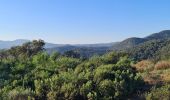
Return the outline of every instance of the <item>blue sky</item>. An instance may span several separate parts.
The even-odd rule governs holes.
[[[155,32],[160,32],[158,31],[170,29],[170,0],[0,0],[0,40],[31,39],[43,39],[48,42],[59,43],[79,44],[84,43],[101,43],[120,41],[126,38],[131,37],[143,37]]]

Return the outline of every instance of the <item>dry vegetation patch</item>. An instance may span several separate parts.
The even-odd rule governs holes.
[[[151,70],[149,71],[153,70],[154,64],[154,63],[148,60],[145,60],[141,61],[134,65],[138,71],[142,72],[147,70]]]
[[[167,69],[170,68],[170,62],[168,61],[159,61],[157,64],[156,62],[155,69],[159,70],[163,69]]]
[[[170,82],[170,61],[160,61],[155,64],[151,61],[147,60],[142,60],[144,61],[141,61],[134,65],[134,66],[139,72],[143,78],[145,82],[153,85],[156,84],[166,83]]]

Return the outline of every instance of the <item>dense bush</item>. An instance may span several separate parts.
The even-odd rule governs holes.
[[[53,100],[57,99],[62,100],[73,100],[77,99],[80,100],[109,99],[125,99],[129,95],[136,91],[136,90],[142,81],[140,77],[136,74],[136,70],[131,67],[131,62],[124,53],[116,53],[112,52],[101,56],[95,56],[89,59],[85,60],[79,59],[71,54],[65,55],[61,55],[57,53],[54,53],[51,55],[43,52],[43,41],[33,41],[33,43],[24,44],[23,46],[15,47],[9,50],[3,52],[3,54],[6,54],[5,57],[2,57],[0,63],[0,99],[9,100],[11,99],[16,100],[22,99],[21,100],[29,99],[28,100],[34,99],[39,100]],[[68,56],[71,55],[71,57]]]

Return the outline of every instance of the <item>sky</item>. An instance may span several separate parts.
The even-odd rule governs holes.
[[[170,0],[0,0],[0,40],[4,40],[27,39],[31,40],[36,39],[42,39],[48,42],[62,44],[78,44],[103,43],[121,41],[124,39],[131,37],[144,37],[152,33],[170,29]]]

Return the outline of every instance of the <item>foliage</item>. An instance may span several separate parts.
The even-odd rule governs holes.
[[[152,88],[150,92],[146,94],[146,100],[169,100],[170,98],[170,85],[166,85],[161,87],[156,87]]]
[[[123,99],[137,90],[139,86],[142,82],[141,78],[137,74],[135,69],[131,67],[131,62],[125,53],[113,53],[115,52],[108,53],[102,56],[94,56],[89,59],[85,60],[80,59],[74,53],[70,52],[66,53],[67,54],[62,55],[58,53],[54,53],[50,55],[44,52],[43,51],[43,41],[34,41],[25,44],[22,46],[14,47],[8,50],[2,52],[2,54],[7,54],[7,56],[2,56],[0,63],[0,99],[8,100],[11,99],[16,100],[21,99],[21,100],[25,99],[32,100],[30,99],[43,100],[53,100],[57,99],[62,100],[68,99],[69,100],[73,100],[77,99],[84,100],[90,99],[88,100],[101,99]]]
[[[133,48],[128,48],[130,49],[125,50],[125,52],[129,53],[130,58],[134,60],[135,61],[148,60],[146,59],[154,60],[152,61],[156,62],[160,60],[165,60],[169,59],[170,55],[170,39],[157,39],[155,40],[150,40],[145,42],[138,45]]]
[[[151,40],[153,41],[148,41],[144,43],[139,45],[132,49],[131,48],[129,52],[130,52],[131,59],[132,57],[133,59],[138,61],[146,59],[153,59],[153,58],[157,60],[159,59],[158,57],[160,56],[156,55],[157,51],[159,51],[164,45],[165,47],[165,45],[170,43],[170,41],[158,40]]]

